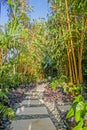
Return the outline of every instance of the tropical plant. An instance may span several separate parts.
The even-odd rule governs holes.
[[[16,118],[16,115],[14,111],[10,106],[9,103],[10,103],[8,98],[7,95],[8,92],[5,90],[4,91],[0,89],[0,129],[3,128],[5,128],[5,124],[3,124],[4,122],[8,120],[9,121],[10,121]]]
[[[86,118],[87,114],[87,104],[81,94],[80,96],[79,94],[78,98],[77,96],[75,100],[74,100],[70,109],[66,116],[66,119],[73,117],[75,118],[75,122],[76,124],[73,129],[74,130],[81,130],[79,129],[83,130],[86,130],[87,129],[87,125],[86,127],[87,123],[86,125],[85,123],[87,116]]]

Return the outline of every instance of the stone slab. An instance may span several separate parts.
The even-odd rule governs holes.
[[[23,106],[19,108],[18,108],[16,112],[17,115],[31,115],[44,114],[48,114],[46,107],[27,107],[27,108]]]
[[[65,112],[69,110],[71,106],[72,105],[65,105],[61,106],[63,105],[59,106],[58,104],[58,107],[61,112]]]
[[[12,126],[11,124],[11,129],[13,126],[13,129],[11,130],[56,130],[56,129],[51,120],[49,119],[51,118],[47,118],[43,119],[35,119],[25,120],[21,120],[13,121]]]
[[[32,99],[30,100],[34,99],[38,99],[38,95],[29,95],[25,97],[25,100]]]
[[[24,93],[27,95],[33,96],[37,95],[36,91],[28,91]]]
[[[27,96],[26,95],[25,100],[38,100],[38,96],[33,97],[31,96]]]
[[[40,103],[40,101],[38,100],[25,100],[20,104],[25,105],[39,105]]]

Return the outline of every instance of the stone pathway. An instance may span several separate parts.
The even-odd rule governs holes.
[[[56,106],[55,103],[50,103],[44,102],[43,97],[44,86],[37,85],[37,87],[31,90],[27,90],[29,91],[25,92],[26,96],[24,100],[20,103],[18,108],[16,112],[17,116],[17,120],[12,122],[11,126],[11,130],[66,130],[66,127],[63,121],[61,120],[60,115]]]

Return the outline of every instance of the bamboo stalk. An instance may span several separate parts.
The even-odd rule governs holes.
[[[71,29],[71,24],[70,26],[71,22],[70,24],[70,18],[68,8],[68,2],[69,1],[65,0],[66,9],[67,21],[68,28],[70,36],[69,38],[71,46],[72,55],[74,64],[75,76],[75,80],[78,85],[78,80],[77,67],[75,55],[73,44],[72,36]]]
[[[69,72],[69,82],[73,82],[72,71],[71,67],[71,63],[70,59],[71,55],[70,57],[71,49],[69,47],[69,41],[66,42],[66,39],[64,37],[65,45],[68,47],[66,49],[68,61],[68,67],[67,65]],[[63,24],[61,24],[62,30],[62,35],[64,35],[64,29]]]
[[[73,61],[72,55],[70,58],[71,64],[71,69],[73,77],[73,79],[72,77],[74,84],[75,82],[75,73]]]
[[[81,39],[81,43],[79,47],[79,55],[78,59],[79,63],[79,80],[81,84],[83,81],[82,68],[82,58],[83,46],[84,42],[85,30],[84,31],[85,25],[85,20],[83,16],[82,17],[82,30]]]
[[[73,81],[72,75],[71,64],[70,60],[70,56],[69,52],[70,54],[69,49],[67,49],[68,62],[69,66],[69,76],[71,84]]]

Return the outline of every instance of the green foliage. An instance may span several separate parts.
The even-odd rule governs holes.
[[[65,93],[72,94],[74,96],[81,94],[83,90],[82,91],[83,87],[81,84],[79,84],[77,85],[72,83],[68,83],[63,86],[64,90]]]
[[[53,56],[51,57],[55,57],[54,60],[56,60],[57,66],[60,71],[58,72],[65,74],[64,69],[65,65],[67,69],[67,73],[66,74],[69,78],[70,74],[69,65],[70,63],[68,63],[69,61],[70,60],[70,62],[73,62],[73,60],[68,58],[72,56],[71,49],[72,48],[70,44],[70,40],[71,38],[73,42],[72,45],[74,49],[75,53],[75,57],[76,61],[77,71],[78,75],[80,75],[79,73],[81,73],[79,67],[78,67],[80,63],[78,62],[81,56],[77,55],[77,49],[79,52],[79,48],[81,47],[83,56],[82,55],[82,59],[84,56],[84,60],[82,61],[83,67],[83,71],[87,72],[85,71],[87,70],[86,65],[87,58],[86,54],[87,50],[86,48],[87,44],[83,44],[86,43],[85,41],[87,33],[87,23],[86,25],[87,17],[87,7],[86,9],[87,4],[87,0],[69,0],[64,1],[58,0],[48,0],[50,3],[50,5],[52,13],[50,17],[48,17],[48,22],[47,26],[49,31],[48,32],[49,38],[48,36],[49,41],[50,42],[48,42],[51,47],[52,51],[53,50],[55,45],[55,49],[54,53],[52,53]],[[73,65],[73,63],[71,63],[71,65],[72,70],[74,70],[72,74],[73,83],[76,80],[74,80],[75,78],[74,73],[75,71]],[[70,32],[69,32],[67,24],[70,24]],[[67,20],[67,13],[65,12],[69,12],[68,13],[69,18]],[[84,48],[85,53],[84,55],[83,49]],[[82,17],[84,20],[82,23]],[[68,50],[69,52],[69,57],[68,56]],[[66,9],[66,5],[67,3],[67,7]],[[71,31],[71,35],[70,37],[70,33]],[[82,35],[84,32],[84,36]],[[77,77],[79,78],[81,76]],[[82,39],[83,36],[83,41]],[[83,23],[84,22],[84,25]]]
[[[12,108],[8,107],[8,105],[6,105],[5,103],[10,103],[9,100],[6,94],[8,93],[6,91],[4,91],[0,89],[0,114],[3,116],[3,120],[4,118],[9,117],[10,120],[15,119],[16,116],[15,113]],[[4,103],[4,102],[6,102]]]
[[[23,75],[22,73],[21,78],[21,83],[26,84],[27,83],[36,82],[38,78],[37,75],[34,74],[30,75],[26,73],[26,74]]]
[[[4,113],[3,114],[3,118],[9,117],[10,120],[15,119],[16,116],[14,111],[9,107],[5,105],[2,105],[4,104],[0,102],[0,114]]]
[[[58,78],[53,78],[53,79],[51,83],[51,87],[54,91],[55,90],[59,87],[65,86],[63,84],[66,82],[67,78],[65,75],[61,75],[61,76],[58,77],[60,78],[56,77]]]
[[[50,54],[44,54],[43,58],[42,59],[42,65],[45,76],[48,77],[49,76],[56,77],[58,73],[58,71],[55,67],[55,63],[53,59],[48,55]]]
[[[20,61],[20,55],[26,55],[26,53],[28,50],[28,46],[27,44],[29,36],[28,31],[28,23],[29,21],[27,9],[28,6],[26,6],[26,8],[22,14],[21,8],[22,9],[23,9],[22,4],[19,0],[18,1],[14,0],[8,0],[6,1],[10,8],[8,10],[9,20],[7,24],[5,26],[4,31],[0,32],[0,118],[1,116],[0,122],[0,124],[2,120],[5,120],[5,118],[9,118],[11,120],[15,118],[15,113],[11,107],[10,106],[10,102],[7,96],[8,91],[9,93],[9,88],[14,87],[14,88],[18,87],[21,82],[22,73],[20,72],[18,72],[18,64]],[[25,0],[24,3],[26,3]]]
[[[81,130],[79,129],[83,130],[87,129],[86,125],[84,128],[85,123],[84,125],[84,123],[86,114],[87,114],[87,103],[85,102],[83,97],[81,96],[83,95],[79,95],[78,98],[77,96],[75,100],[74,100],[70,109],[66,116],[66,118],[68,118],[75,117],[76,125],[73,130]]]
[[[7,98],[7,93],[9,93],[9,91],[7,87],[7,83],[6,86],[1,86],[6,84],[4,83],[2,83],[0,87],[0,113],[3,117],[4,120],[7,116],[10,120],[11,120],[15,118],[16,117],[15,113],[12,108],[8,107],[8,105],[5,105],[8,104],[10,103],[8,97]],[[1,79],[1,78],[0,77],[0,79]],[[4,103],[5,101],[5,104]]]
[[[58,87],[59,83],[57,79],[54,79],[51,84],[51,88],[54,90],[56,90]]]
[[[80,0],[76,1],[74,0],[72,4],[73,6],[74,4],[73,8],[74,6],[74,9],[78,15],[79,14],[86,15],[87,14],[87,10],[86,5],[87,7],[87,1],[85,0]]]
[[[8,98],[3,90],[2,92],[0,88],[0,98],[4,98],[8,100]]]
[[[66,82],[67,80],[67,76],[65,75],[60,75],[59,78],[59,82],[62,83]]]
[[[10,75],[9,76],[10,80],[9,78],[10,82],[10,87],[14,87],[15,88],[19,86],[21,82],[20,80],[21,76],[21,74],[16,72],[15,74],[13,73]]]
[[[18,87],[18,86],[21,82],[20,78],[21,80],[21,74],[16,72],[14,75],[12,68],[10,67],[12,66],[7,66],[5,65],[1,68],[0,73],[0,85],[1,89],[5,89],[8,88],[8,89],[12,87]]]
[[[87,38],[85,38],[84,48],[83,55],[82,66],[83,70],[83,74],[84,82],[87,82],[87,65],[86,67],[87,61]]]
[[[28,76],[28,82],[36,82],[38,78],[38,76],[34,74],[30,75],[32,76]]]

